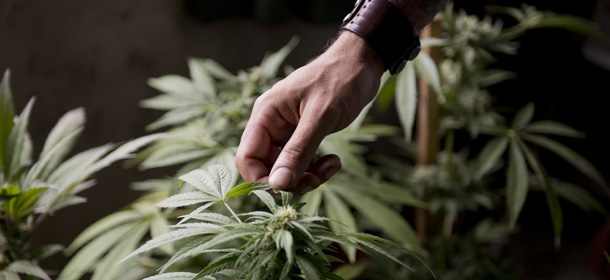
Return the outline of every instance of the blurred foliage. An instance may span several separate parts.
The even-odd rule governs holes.
[[[86,114],[82,108],[75,109],[63,115],[48,135],[37,161],[32,158],[33,147],[28,128],[29,121],[33,108],[35,98],[30,99],[20,115],[15,115],[11,89],[9,83],[10,73],[7,69],[0,83],[0,264],[0,279],[20,279],[20,277],[35,277],[39,279],[51,279],[46,271],[39,267],[39,261],[61,251],[63,247],[58,244],[49,244],[35,248],[32,244],[31,236],[40,223],[59,210],[73,205],[86,202],[85,198],[77,194],[95,185],[95,180],[91,179],[92,175],[116,161],[132,157],[132,153],[160,136],[155,134],[130,141],[122,145],[110,144],[90,149],[67,158],[84,128]]]
[[[442,37],[425,39],[422,44],[442,49],[437,72],[433,64],[425,70],[415,61],[413,69],[401,72],[393,83],[387,84],[379,107],[385,110],[394,98],[405,135],[405,141],[409,142],[417,108],[406,105],[417,102],[417,88],[411,84],[419,77],[428,80],[442,109],[438,121],[442,144],[442,150],[438,155],[435,164],[404,169],[403,177],[392,176],[392,180],[405,182],[428,207],[428,223],[425,230],[432,229],[433,233],[422,246],[430,252],[429,261],[439,279],[519,279],[519,273],[500,252],[507,239],[516,229],[528,192],[544,191],[555,235],[555,246],[559,247],[563,224],[561,198],[586,210],[608,216],[608,211],[594,196],[578,186],[552,178],[538,155],[540,148],[550,151],[608,191],[608,186],[596,168],[581,155],[551,137],[584,138],[584,134],[566,125],[549,120],[533,121],[534,105],[530,103],[516,111],[510,122],[496,108],[507,105],[494,103],[489,87],[516,77],[515,73],[492,68],[498,54],[515,55],[519,45],[516,39],[528,30],[536,28],[561,28],[597,36],[601,34],[590,22],[576,17],[541,11],[524,4],[521,9],[496,6],[491,10],[512,17],[517,23],[506,28],[501,20],[493,20],[491,16],[479,17],[455,10],[449,2],[440,21]],[[405,272],[391,279],[428,279],[429,277]],[[396,147],[406,147],[404,143]]]

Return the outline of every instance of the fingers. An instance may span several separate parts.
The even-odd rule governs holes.
[[[317,160],[312,160],[319,145],[320,140],[313,142],[304,140],[302,144],[293,141],[292,146],[289,141],[282,150],[273,144],[270,135],[264,127],[251,124],[246,129],[243,135],[236,157],[235,162],[242,175],[246,181],[269,182],[268,176],[272,166],[278,167],[273,172],[276,176],[288,176],[290,184],[286,183],[282,185],[276,181],[271,183],[272,187],[277,190],[289,190],[297,194],[303,194],[316,188],[323,183],[340,170],[341,164],[339,157],[335,155],[327,155]],[[310,148],[299,148],[295,149],[291,147],[309,144]],[[306,150],[310,151],[311,155],[306,155],[301,152]],[[294,134],[290,139],[300,139],[298,135]],[[301,170],[298,168],[305,168],[304,172],[294,171],[290,170]],[[304,167],[296,165],[303,163]],[[285,153],[283,157],[280,157],[281,153]],[[282,175],[285,170],[288,174]],[[326,135],[323,132],[322,138]],[[315,136],[311,135],[307,139]],[[292,184],[293,179],[296,183]],[[302,154],[295,155],[298,152]]]
[[[273,153],[271,147],[271,140],[269,135],[263,127],[255,124],[249,124],[244,131],[235,159],[236,166],[245,180],[250,182],[257,181],[266,181],[265,177],[269,174],[270,168],[266,165],[270,165],[271,160],[269,155]]]
[[[315,189],[325,182],[331,177],[339,171],[341,167],[341,163],[339,157],[335,155],[328,155],[321,158],[311,165],[299,180],[297,184],[290,190],[296,194],[304,194]]]
[[[308,168],[307,172],[312,174],[319,178],[320,183],[318,185],[325,182],[340,170],[342,166],[340,159],[337,155],[331,154],[332,155],[327,155],[321,158],[317,161],[309,168]]]
[[[292,126],[281,110],[272,110],[269,106],[259,112],[256,107],[253,112],[251,120],[244,131],[240,145],[237,152],[235,162],[238,169],[246,181],[269,182],[272,188],[279,190],[289,190],[299,194],[316,188],[341,168],[340,159],[336,156],[328,156],[313,162],[314,157],[323,138],[335,129],[337,118],[335,112],[323,105],[327,102],[312,102],[300,118],[299,117]],[[266,105],[263,101],[258,104],[262,107]]]
[[[307,113],[315,110],[308,110],[301,118],[293,134],[282,149],[271,171],[269,178],[270,185],[275,189],[291,189],[299,184],[299,188],[303,188],[303,185],[313,185],[310,187],[316,187],[320,184],[323,170],[319,167],[315,173],[310,173],[313,177],[306,176],[304,175],[309,166],[312,161],[319,146],[324,137],[332,131],[332,126],[328,125],[329,120],[317,112],[313,113]],[[321,166],[325,166],[325,168],[334,167],[340,168],[340,163],[337,158],[336,160],[325,160],[320,162]]]

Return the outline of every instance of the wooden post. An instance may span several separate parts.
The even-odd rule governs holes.
[[[417,142],[418,148],[417,169],[428,165],[435,164],[440,147],[440,140],[438,135],[439,123],[439,105],[437,101],[437,95],[425,80],[421,78],[419,80],[419,90],[417,124]],[[416,230],[419,240],[423,244],[426,239],[428,224],[428,213],[424,209],[416,208],[415,217]],[[438,16],[434,21],[421,30],[420,37],[422,38],[441,37],[441,24]],[[441,58],[440,48],[423,47],[422,51],[431,56],[434,61],[438,64]]]

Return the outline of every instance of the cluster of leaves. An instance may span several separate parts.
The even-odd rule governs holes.
[[[173,127],[168,135],[138,155],[135,161],[143,169],[179,165],[187,165],[191,170],[206,164],[220,163],[232,166],[235,152],[256,98],[278,81],[277,74],[282,63],[299,41],[293,39],[280,50],[265,57],[260,65],[234,75],[212,60],[195,58],[188,59],[188,63],[191,79],[176,75],[167,75],[149,80],[149,85],[163,93],[141,102],[142,106],[146,108],[167,111],[160,119],[148,126],[149,130],[169,126]]]
[[[493,10],[509,16],[518,22],[513,26],[505,28],[501,20],[493,20],[488,16],[482,19],[462,11],[455,11],[450,3],[444,11],[441,23],[444,37],[425,40],[424,44],[441,48],[442,52],[439,63],[439,85],[425,77],[437,93],[441,111],[438,121],[444,144],[435,164],[416,168],[414,172],[405,173],[402,179],[410,184],[420,199],[427,202],[431,213],[442,219],[440,230],[424,245],[431,253],[433,266],[441,279],[463,279],[484,278],[485,273],[495,279],[504,269],[486,265],[485,254],[493,243],[498,243],[514,229],[529,191],[544,191],[554,227],[556,245],[558,246],[562,230],[562,216],[558,198],[564,199],[584,209],[608,215],[607,211],[594,197],[577,186],[551,178],[536,153],[535,148],[543,148],[559,156],[601,186],[608,186],[592,164],[576,152],[548,136],[583,138],[584,134],[563,124],[548,120],[533,121],[534,107],[531,103],[518,110],[510,123],[497,112],[487,87],[515,77],[515,74],[501,69],[489,69],[498,54],[516,54],[518,43],[514,40],[525,31],[533,28],[556,27],[591,34],[600,34],[591,24],[579,18],[539,11],[527,5],[521,9],[497,7]],[[455,230],[457,217],[478,211],[482,207],[495,216],[506,217],[506,221],[491,225],[488,220],[482,220],[477,228],[487,229],[489,234],[497,239],[483,242],[473,236],[476,232],[459,232]],[[402,95],[417,97],[415,86],[400,88],[396,81],[395,98],[398,104]],[[406,106],[397,109],[410,120],[415,119],[415,111]],[[415,72],[402,71],[406,79],[415,80]],[[403,128],[408,131],[412,126],[403,124]],[[457,147],[456,143],[466,143]]]
[[[428,249],[431,253],[428,261],[439,279],[520,279],[520,268],[506,258],[506,251],[502,249],[507,243],[509,235],[511,231],[506,224],[500,224],[487,217],[474,225],[470,225],[464,230],[454,233],[451,238],[441,235],[432,235],[426,243]],[[431,275],[423,271],[417,262],[406,262],[412,266],[414,271],[403,269],[392,263],[372,259],[367,261],[367,266],[376,268],[374,273],[368,278],[362,279],[427,279],[431,280],[436,279]]]
[[[173,166],[180,166],[176,176],[133,183],[132,188],[145,192],[139,199],[121,211],[112,214],[95,223],[77,237],[65,252],[75,255],[61,273],[63,280],[80,279],[85,273],[93,272],[93,279],[115,279],[120,275],[125,279],[141,279],[153,273],[160,266],[160,262],[175,253],[174,244],[168,243],[154,257],[134,259],[114,265],[132,251],[149,236],[154,238],[168,232],[170,220],[176,218],[183,211],[170,208],[161,211],[155,204],[173,194],[187,192],[189,187],[179,188],[177,177],[196,169],[217,164],[228,166],[233,173],[238,174],[234,164],[234,156],[242,133],[251,111],[255,99],[274,84],[283,61],[296,45],[297,40],[293,39],[285,46],[276,52],[266,55],[260,65],[234,75],[210,59],[188,58],[191,79],[173,74],[149,79],[148,84],[162,94],[142,101],[143,107],[167,112],[147,128],[154,129],[170,127],[169,131],[130,161],[143,169]],[[246,201],[242,208],[255,208]],[[198,261],[192,260],[192,266],[198,266]],[[236,175],[233,184],[241,179]],[[131,238],[122,238],[128,233]]]
[[[439,68],[442,82],[442,95],[439,100],[443,107],[443,118],[440,122],[442,129],[466,129],[475,137],[482,126],[491,126],[503,120],[492,107],[492,99],[486,88],[516,76],[514,73],[501,69],[490,68],[491,64],[496,61],[497,54],[516,55],[519,44],[516,39],[528,30],[539,28],[561,28],[594,35],[600,35],[599,31],[589,22],[574,16],[553,14],[549,12],[539,11],[532,6],[524,5],[521,9],[506,7],[493,7],[489,9],[499,14],[508,16],[518,23],[509,27],[505,27],[501,19],[494,20],[488,15],[481,19],[474,15],[468,15],[464,10],[454,11],[453,6],[450,2],[443,13],[443,18],[441,24],[445,37],[431,40],[433,46],[442,47],[443,53]]]
[[[475,140],[479,134],[491,135],[493,138],[484,138],[485,143],[482,150],[470,163],[471,173],[475,182],[480,182],[489,175],[500,170],[506,170],[506,186],[505,193],[510,227],[514,228],[531,185],[544,186],[556,236],[558,242],[562,229],[561,209],[559,205],[557,192],[543,165],[535,155],[530,145],[544,148],[561,157],[602,186],[607,186],[601,175],[586,159],[564,145],[544,135],[549,135],[582,138],[582,133],[563,124],[548,120],[531,122],[534,112],[534,104],[528,104],[516,113],[510,124],[505,124],[504,120],[493,108],[486,87],[514,77],[513,73],[497,69],[489,69],[489,65],[495,60],[494,53],[515,54],[518,46],[514,39],[528,29],[546,27],[566,28],[592,34],[597,33],[592,25],[575,17],[538,11],[530,6],[524,6],[521,10],[513,8],[496,8],[495,10],[511,15],[519,23],[506,29],[500,20],[493,22],[488,16],[481,20],[462,11],[453,12],[448,5],[442,25],[448,36],[441,65],[441,75],[443,83],[443,115],[440,121],[446,134],[451,135],[457,130],[466,130]],[[507,162],[502,162],[503,154],[508,154]],[[454,147],[451,142],[445,146]],[[446,154],[454,152],[447,149]]]
[[[38,248],[32,248],[30,242],[31,234],[43,220],[56,211],[69,206],[85,202],[85,198],[77,194],[95,185],[95,181],[89,178],[95,173],[116,161],[132,157],[132,153],[148,143],[157,139],[159,135],[146,136],[121,145],[109,144],[84,151],[66,159],[83,129],[85,121],[85,114],[82,108],[75,109],[61,117],[46,139],[40,155],[35,162],[32,157],[33,147],[28,131],[28,125],[35,99],[31,98],[21,113],[16,117],[9,82],[9,72],[7,69],[0,84],[0,275],[2,279],[20,279],[18,275],[28,275],[43,279],[50,279],[47,273],[38,266],[38,261],[62,250],[62,246],[53,244]]]
[[[477,181],[468,166],[465,157],[455,153],[452,157],[439,156],[439,164],[424,166],[416,169],[408,179],[408,183],[419,197],[425,197],[429,205],[428,209],[433,213],[443,213],[453,217],[457,216],[459,212],[465,210],[472,211],[476,211],[481,207],[490,210],[494,208],[494,201],[497,201],[498,196],[491,192],[482,185],[476,183]]]
[[[376,141],[380,136],[396,135],[396,128],[387,125],[371,123],[365,123],[365,118],[372,104],[366,107],[352,124],[343,130],[325,138],[320,147],[320,154],[337,154],[342,160],[343,168],[339,173],[316,189],[304,195],[300,201],[306,203],[303,212],[311,216],[319,211],[333,220],[341,223],[331,222],[330,227],[335,232],[355,232],[363,226],[356,221],[362,218],[371,224],[370,229],[379,230],[391,238],[412,249],[417,251],[421,249],[412,226],[404,217],[395,211],[394,207],[401,205],[417,207],[426,207],[425,203],[420,200],[410,191],[401,186],[388,181],[382,180],[381,175],[368,165],[364,156],[367,150],[363,143]],[[341,246],[351,263],[356,261],[356,249],[348,246]]]
[[[302,204],[291,204],[293,194],[286,192],[279,192],[283,204],[279,205],[268,191],[268,185],[257,183],[245,183],[233,188],[234,174],[224,166],[214,165],[205,170],[194,170],[179,178],[196,189],[192,191],[174,195],[158,203],[158,207],[179,207],[196,204],[204,204],[185,216],[167,233],[154,238],[126,257],[127,259],[167,244],[186,239],[190,240],[161,268],[161,274],[147,278],[147,280],[170,279],[214,279],[220,275],[241,279],[343,279],[329,270],[332,261],[341,261],[328,252],[333,252],[332,244],[341,244],[359,249],[366,252],[370,251],[384,256],[402,265],[407,266],[383,249],[381,245],[390,245],[410,253],[407,249],[395,243],[372,235],[361,233],[349,233],[339,234],[332,232],[322,222],[328,219],[316,216],[311,217],[298,212]],[[197,273],[187,272],[164,272],[179,261],[201,254],[218,254],[220,255]],[[256,211],[238,214],[228,204],[229,198],[254,193],[267,207],[269,211]],[[205,213],[201,211],[216,203],[223,203],[232,215],[232,217],[217,213]],[[242,240],[241,246],[219,246],[234,240]],[[240,217],[246,217],[243,222]]]

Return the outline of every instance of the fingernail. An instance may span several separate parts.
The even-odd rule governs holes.
[[[334,175],[341,169],[336,167],[331,167],[325,172],[324,176],[324,180],[328,180],[329,179]]]
[[[272,185],[280,187],[289,187],[292,181],[292,173],[288,168],[284,167],[278,169],[273,173],[269,179],[269,183]]]

